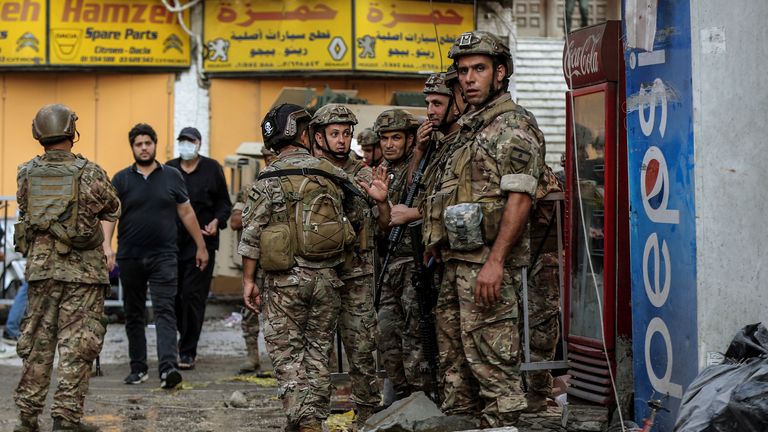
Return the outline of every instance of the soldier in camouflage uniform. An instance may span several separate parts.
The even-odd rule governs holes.
[[[360,146],[363,153],[363,159],[367,166],[371,168],[378,167],[383,160],[378,138],[371,128],[365,128],[357,135],[357,141]]]
[[[251,374],[260,371],[260,357],[258,344],[259,328],[259,313],[251,310],[247,308],[243,308],[242,315],[241,328],[246,348],[246,358],[241,365],[238,374]],[[242,222],[242,212],[245,207],[248,192],[252,186],[251,182],[240,190],[236,196],[230,220],[230,225],[234,231],[238,231],[238,241],[243,227]],[[264,158],[265,166],[269,166],[276,156],[276,154],[265,146],[261,148],[261,153]],[[263,272],[257,270],[256,280],[258,285],[261,286],[263,282]]]
[[[330,377],[328,366],[333,334],[340,308],[339,290],[343,284],[333,269],[344,261],[344,247],[354,241],[354,230],[341,212],[341,183],[351,184],[346,174],[325,160],[317,159],[309,155],[309,139],[307,131],[310,116],[302,107],[284,103],[270,110],[261,125],[266,145],[278,153],[277,159],[261,173],[250,191],[243,213],[243,232],[238,251],[243,257],[243,293],[245,305],[255,313],[263,303],[265,339],[279,385],[279,393],[287,418],[286,431],[321,431],[321,423],[327,417],[330,394]],[[320,198],[303,211],[292,211],[297,206],[306,206],[311,192],[321,192]],[[265,271],[263,286],[257,286],[255,279],[258,266]],[[326,238],[334,247],[321,249],[326,243],[310,244],[309,239]],[[317,214],[329,217],[323,224],[315,224]],[[309,250],[325,252],[316,257],[309,254]],[[301,189],[310,184],[318,186],[312,191]]]
[[[339,320],[339,331],[347,356],[352,387],[352,396],[357,408],[357,424],[362,425],[381,401],[375,374],[376,368],[374,353],[376,346],[375,342],[376,314],[373,307],[374,260],[374,221],[370,204],[376,204],[372,202],[355,209],[352,221],[356,225],[357,239],[353,247],[348,251],[344,264],[337,272],[344,285],[340,292],[341,306]],[[350,109],[341,104],[329,104],[318,109],[310,123],[310,132],[312,140],[314,155],[319,158],[325,158],[352,177],[359,183],[368,184],[372,183],[372,170],[361,161],[350,157],[351,143],[357,119]]]
[[[49,385],[56,347],[59,352],[58,383],[51,412],[54,431],[77,431],[98,430],[92,426],[81,423],[85,395],[88,389],[91,364],[101,350],[106,327],[104,300],[109,284],[107,262],[104,248],[112,248],[105,241],[100,220],[114,221],[120,216],[120,202],[103,168],[71,151],[76,134],[76,114],[63,104],[44,105],[33,120],[33,136],[45,147],[45,153],[20,166],[17,177],[20,218],[16,228],[16,249],[27,257],[26,278],[29,283],[29,301],[17,348],[23,367],[15,398],[21,418],[14,431],[19,432],[38,431],[38,416],[43,410]]]
[[[438,341],[444,393],[442,409],[449,414],[478,415],[483,427],[498,427],[515,423],[527,403],[521,390],[518,327],[518,291],[521,285],[522,272],[531,262],[529,223],[531,210],[535,204],[536,190],[544,165],[544,139],[530,113],[513,102],[505,90],[512,71],[512,61],[508,47],[494,35],[480,31],[461,34],[448,54],[456,66],[463,93],[473,110],[459,119],[460,129],[454,149],[425,207],[430,226],[425,241],[427,246],[440,249],[445,266],[437,308]]]
[[[381,290],[381,301],[378,313],[378,346],[383,365],[394,388],[397,399],[403,398],[418,390],[424,385],[419,368],[422,357],[418,326],[419,310],[416,293],[411,280],[411,276],[414,269],[413,254],[410,231],[406,228],[398,249],[390,259],[388,268],[382,270],[386,273]],[[401,109],[386,110],[378,116],[374,128],[379,138],[385,160],[384,164],[391,180],[389,185],[387,201],[392,208],[380,212],[379,225],[387,228],[381,237],[387,238],[389,229],[394,226],[407,224],[421,218],[418,208],[419,199],[415,200],[411,207],[400,204],[409,186],[409,166],[418,123],[414,116]]]
[[[556,201],[545,199],[548,195],[562,192],[562,187],[552,170],[546,164],[536,190],[536,206],[531,222],[530,244],[532,256],[528,295],[529,315],[529,349],[532,362],[553,361],[560,332],[559,324],[560,298],[560,290],[556,211],[555,210]],[[547,406],[547,398],[551,396],[552,384],[552,376],[548,370],[528,372],[528,390],[526,394],[527,412],[536,412],[545,410]],[[520,340],[523,340],[524,330],[520,319]]]

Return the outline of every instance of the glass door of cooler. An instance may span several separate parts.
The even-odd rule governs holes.
[[[611,82],[571,91],[566,99],[567,112],[566,187],[566,264],[565,293],[566,318],[565,329],[569,341],[603,350],[602,328],[605,332],[605,343],[610,350],[614,347],[615,250],[616,242],[615,229],[616,176],[615,155],[617,131],[616,126],[616,86]]]

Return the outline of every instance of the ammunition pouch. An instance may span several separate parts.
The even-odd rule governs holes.
[[[289,224],[281,223],[283,224],[272,224],[266,227],[262,232],[260,239],[260,247],[261,251],[260,264],[264,271],[284,271],[293,267],[295,262],[294,256],[296,248],[295,241],[295,237],[292,233]]]
[[[503,216],[505,205],[505,201],[496,201],[492,202],[483,202],[479,203],[481,211],[483,216],[482,221],[482,227],[485,244],[489,246],[493,244],[498,234],[499,229],[502,223]]]
[[[14,247],[16,251],[20,253],[24,256],[26,256],[29,249],[29,234],[27,231],[27,224],[24,222],[18,222],[14,224]]]
[[[451,250],[462,251],[473,251],[485,245],[482,227],[483,223],[483,213],[480,203],[463,203],[447,207],[444,212],[444,223]]]

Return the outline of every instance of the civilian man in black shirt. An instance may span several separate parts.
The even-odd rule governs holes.
[[[138,384],[146,380],[148,368],[145,329],[145,311],[146,293],[148,283],[154,311],[157,336],[157,349],[161,387],[168,389],[176,387],[183,379],[177,368],[177,354],[175,300],[177,285],[177,240],[176,217],[180,219],[196,244],[196,266],[202,271],[208,263],[208,253],[181,174],[177,169],[159,163],[155,160],[157,135],[152,127],[146,124],[138,124],[128,133],[135,163],[117,173],[112,180],[120,198],[123,211],[118,223],[118,248],[117,257],[124,294],[126,321],[126,333],[129,341],[130,373],[123,381],[127,384]],[[110,241],[114,230],[114,222],[107,229]],[[111,265],[115,258],[113,254],[107,257]]]
[[[209,259],[208,266],[202,271],[196,267],[196,244],[182,224],[178,220],[178,271],[179,277],[176,298],[176,320],[179,337],[178,347],[179,355],[179,370],[194,369],[198,343],[204,319],[206,303],[212,278],[216,251],[219,246],[219,230],[226,228],[232,207],[222,167],[218,162],[199,154],[201,143],[201,134],[195,127],[184,127],[177,138],[177,146],[180,157],[171,160],[166,164],[177,169],[181,172],[188,190],[190,201],[200,226],[200,230],[206,243]]]

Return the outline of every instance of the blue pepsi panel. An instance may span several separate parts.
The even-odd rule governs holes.
[[[698,357],[697,338],[696,243],[694,195],[694,158],[692,94],[690,0],[645,1],[625,0],[623,30],[625,43],[628,161],[632,286],[634,375],[636,420],[641,421],[649,415],[646,400],[659,398],[672,413],[659,413],[654,431],[672,431],[683,392],[697,374]],[[642,4],[642,17],[632,6]],[[658,5],[658,9],[646,8],[645,4]]]

